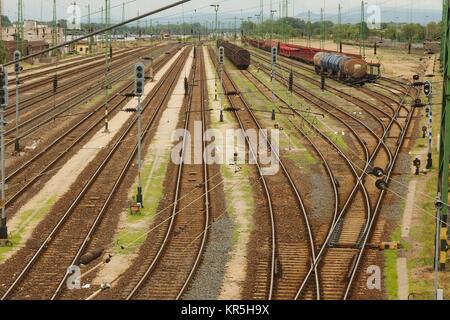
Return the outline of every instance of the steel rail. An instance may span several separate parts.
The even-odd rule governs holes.
[[[379,195],[375,208],[374,213],[370,222],[370,226],[368,230],[365,234],[362,241],[360,250],[353,268],[351,274],[343,299],[346,300],[348,299],[356,274],[359,269],[361,262],[362,257],[365,252],[365,249],[371,233],[373,225],[375,221],[378,216],[380,207],[382,203],[383,198],[387,190],[383,189]],[[408,114],[406,125],[402,133],[398,143],[394,157],[394,163],[390,167],[387,173],[385,178],[385,182],[388,183],[391,177],[394,167],[395,160],[397,159],[401,149],[403,146],[407,132],[411,123],[415,108],[413,107]],[[416,92],[418,96],[418,91],[416,88]],[[405,95],[404,99],[407,97]]]
[[[104,114],[96,121],[82,134],[75,140],[62,152],[43,168],[40,173],[33,177],[23,186],[18,191],[8,198],[5,204],[6,207],[10,206],[12,202],[16,199],[32,185],[43,175],[51,170],[59,160],[60,160],[66,155],[91,132],[100,124],[103,123],[106,116]],[[53,141],[42,150],[20,166],[6,177],[6,183],[29,167],[34,162],[49,152],[54,147],[64,139],[74,132],[77,128],[99,112],[103,110],[103,104],[91,112]],[[130,81],[121,91],[118,95],[110,96],[108,102],[112,104],[114,100],[119,97],[119,101],[114,104],[110,111],[113,112],[130,98],[120,95],[125,94],[133,87],[134,82]],[[166,56],[155,64],[155,72],[162,68],[170,59],[172,57]]]
[[[317,132],[322,138],[330,144],[347,163],[349,167],[353,172],[356,181],[352,192],[350,193],[344,206],[341,210],[339,216],[334,218],[324,243],[327,243],[333,234],[336,227],[340,221],[342,216],[346,211],[346,207],[350,204],[360,185],[365,199],[365,205],[367,212],[367,222],[365,228],[367,227],[371,212],[371,207],[367,190],[364,185],[359,176],[355,165],[336,144],[320,130],[318,129],[312,124],[302,115],[295,109],[290,106],[285,100],[276,93],[275,96],[289,108],[295,114],[300,117],[309,124],[311,128]],[[318,264],[315,261],[320,259],[317,256],[312,266],[310,268],[296,295],[295,300],[298,299],[301,292],[306,285],[313,271],[316,277],[318,277],[317,268]],[[368,159],[369,155],[368,150],[364,143],[359,138],[355,131],[340,118],[335,117],[341,122],[348,127],[359,141],[361,146],[364,146],[366,153],[366,159]],[[249,72],[241,72],[248,78],[250,75],[262,84],[269,90],[270,90],[267,85],[255,77]],[[300,133],[306,137],[306,135],[294,125],[294,126]],[[370,162],[366,160],[366,170]],[[320,292],[317,296],[317,299],[320,299]],[[321,254],[321,250],[318,254],[318,256]],[[325,246],[323,243],[322,248]]]
[[[8,289],[1,298],[1,300],[7,299],[13,291],[23,279],[40,256],[44,253],[47,246],[55,237],[58,232],[69,217],[72,212],[96,180],[119,147],[122,143],[124,139],[130,132],[137,120],[135,116],[131,122],[116,142],[106,157],[98,167],[95,172],[87,182],[60,219],[23,269]],[[104,214],[111,199],[116,190],[119,185],[119,181],[117,179],[107,199],[89,231],[87,236],[84,239],[76,257],[78,258],[91,239],[91,237],[100,221],[101,216]],[[172,81],[169,76],[177,66],[177,61],[158,83],[152,92],[151,96],[147,98],[143,110],[144,112],[168,79]],[[153,113],[143,133],[145,135],[149,132],[148,128],[152,125],[160,109],[162,104],[160,104]],[[62,287],[63,279],[53,295],[52,299],[57,297]],[[136,149],[136,145],[126,164],[130,164]],[[124,175],[123,169],[118,179],[122,180]],[[182,54],[178,59],[178,62],[184,58]],[[66,272],[64,279],[69,275]]]
[[[279,164],[283,171],[283,173],[289,182],[290,187],[294,192],[296,198],[299,204],[302,214],[303,218],[305,222],[309,240],[311,255],[314,261],[315,259],[315,249],[314,238],[312,234],[312,230],[303,200],[300,195],[299,191],[278,153],[276,148],[273,148],[272,143],[263,130],[259,122],[247,102],[239,91],[236,85],[233,80],[229,75],[225,68],[223,68],[223,74],[226,76],[233,87],[235,92],[238,92],[237,96],[242,104],[245,108],[256,126],[259,129],[271,150],[276,157]],[[228,99],[234,110],[233,112],[238,120],[245,135],[245,127],[240,119],[239,113],[235,110],[238,110],[233,100],[227,95]],[[316,288],[319,293],[320,287],[318,277],[316,280]]]

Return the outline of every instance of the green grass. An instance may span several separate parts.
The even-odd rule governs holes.
[[[291,148],[295,151],[286,152],[286,157],[301,166],[312,165],[316,163],[315,157],[310,153],[306,149],[298,137],[300,135],[291,125],[286,116],[281,115],[277,115],[276,123],[283,128],[283,132],[280,132],[280,148],[284,147],[288,150],[289,140],[289,136]],[[235,76],[233,79],[239,87],[244,92],[243,94],[247,101],[251,101],[251,107],[257,110],[272,111],[272,102],[259,92],[259,91],[249,80],[242,76]],[[268,112],[265,118],[256,113],[257,118],[262,118],[261,122],[264,124],[264,127],[269,127],[273,126],[272,120],[267,120],[270,114]],[[254,74],[257,79],[270,86],[270,79],[261,73],[257,74]],[[273,83],[278,87],[274,90],[283,90],[281,84]],[[287,95],[281,98],[285,101],[289,101],[290,97]],[[303,149],[306,151],[299,152],[294,149]],[[275,104],[278,105],[279,101],[278,98]]]
[[[385,263],[385,267],[384,271],[385,277],[384,282],[385,280],[386,293],[389,300],[398,300],[398,284],[397,263],[397,259],[398,255],[396,250],[384,250]],[[399,227],[391,234],[391,241],[400,241],[400,229]]]
[[[118,233],[116,237],[117,243],[126,248],[122,250],[120,247],[115,248],[118,253],[129,254],[134,252],[144,243],[147,238],[148,227],[151,223],[157,213],[159,203],[163,196],[164,192],[164,183],[169,161],[169,156],[165,156],[159,160],[152,175],[153,166],[156,159],[154,155],[148,154],[145,162],[142,168],[142,175],[144,206],[139,214],[128,214],[125,223],[125,228]],[[136,194],[137,184],[136,182],[129,192],[130,198]]]
[[[80,105],[80,109],[86,110],[90,109],[90,108],[99,104],[102,102],[104,102],[105,98],[103,93],[102,93],[95,95],[95,98],[86,101]],[[122,80],[118,82],[113,84],[109,90],[109,97],[111,97],[117,93],[119,88],[125,84],[128,80]]]
[[[10,235],[9,239],[13,246],[0,247],[0,261],[4,261],[8,253],[20,246],[24,245],[23,234],[32,223],[33,225],[42,220],[42,219],[51,209],[57,200],[57,196],[50,196],[47,200],[43,205],[34,209],[26,210],[19,213],[19,220],[17,224],[18,226],[17,230],[13,230]]]

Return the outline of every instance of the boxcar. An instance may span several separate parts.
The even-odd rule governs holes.
[[[225,55],[238,69],[243,70],[247,70],[251,62],[251,59],[249,51],[244,49],[229,42],[221,40],[217,40],[217,47],[223,46],[225,50]]]

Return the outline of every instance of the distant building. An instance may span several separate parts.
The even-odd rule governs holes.
[[[80,41],[74,45],[74,50],[79,54],[88,54],[92,52],[89,52],[89,43],[86,41]]]
[[[23,44],[23,53],[24,55],[28,55],[36,53],[49,48],[50,46],[47,42],[43,41],[29,41],[25,40]],[[5,46],[8,52],[7,61],[11,61],[14,59],[13,54],[16,49],[17,49],[17,45],[16,41],[4,41]],[[35,60],[48,57],[50,53],[46,53],[46,54],[41,55],[27,61],[31,63]]]
[[[52,26],[38,24],[38,21],[26,20],[24,22],[24,40],[31,41],[44,41],[51,45],[52,42]],[[6,27],[2,28],[2,41],[14,41],[16,38],[16,25],[14,24],[10,27]],[[64,42],[65,38],[65,32],[63,28],[59,27],[57,29],[57,39],[58,43]]]

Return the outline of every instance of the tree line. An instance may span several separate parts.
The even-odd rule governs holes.
[[[340,36],[342,40],[358,41],[361,37],[361,23],[349,24],[349,23],[338,25],[331,21],[315,22],[310,23],[302,19],[290,18],[285,18],[274,21],[267,21],[257,24],[251,21],[244,21],[241,27],[242,33],[252,35],[263,37],[268,37],[271,33],[275,37],[305,37],[320,38],[322,34],[328,39],[336,39]],[[408,42],[422,42],[426,40],[439,40],[442,28],[442,23],[431,22],[425,26],[417,23],[400,23],[390,22],[381,24],[379,29],[370,29],[365,22],[362,26],[363,28],[362,36],[366,40],[373,37],[378,37],[381,39],[389,39],[393,41]]]

